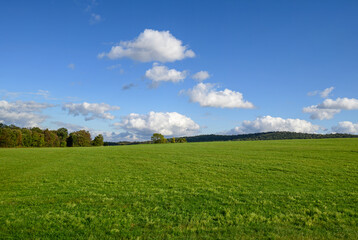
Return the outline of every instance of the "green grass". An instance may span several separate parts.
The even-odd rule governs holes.
[[[315,140],[254,141],[122,146],[120,147],[0,149],[0,238],[21,239],[27,238],[56,239],[70,238],[79,239],[138,239],[288,239],[358,239],[358,139],[323,139]]]

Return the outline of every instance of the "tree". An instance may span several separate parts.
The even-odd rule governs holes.
[[[38,129],[33,129],[35,128],[31,129],[32,131],[32,147],[40,147],[44,146],[44,135],[43,133],[38,131]]]
[[[173,138],[168,139],[170,143],[176,143],[176,141],[175,137],[171,137]]]
[[[27,147],[31,147],[32,145],[32,131],[29,129],[23,128],[21,129],[22,135],[22,146]]]
[[[70,147],[84,147],[91,146],[91,136],[89,132],[84,130],[79,130],[81,131],[78,131],[71,133],[67,139],[67,146]]]
[[[166,140],[163,135],[159,133],[154,133],[151,138],[152,142],[156,144],[159,143],[165,143],[167,142],[167,138]]]
[[[0,147],[11,147],[12,145],[11,133],[11,129],[6,127],[2,127],[1,129],[0,127]]]
[[[22,133],[19,127],[17,127],[14,125],[6,126],[8,125],[2,124],[0,126],[0,147],[15,147],[22,146]]]
[[[187,142],[186,138],[180,137],[182,138],[177,139],[177,141],[175,142],[180,143],[186,143]]]
[[[47,129],[44,132],[44,141],[45,147],[58,147],[60,146],[60,142],[56,131],[51,131]]]
[[[18,128],[12,128],[11,131],[12,146],[10,147],[17,147],[22,146],[22,133],[20,129]]]
[[[43,131],[38,127],[34,127],[30,129],[32,130],[30,131],[34,132],[43,133]]]
[[[67,141],[66,143],[68,136],[68,130],[65,128],[60,128],[56,131],[60,142],[60,147],[64,147],[67,145]]]
[[[95,146],[102,146],[104,145],[103,136],[102,134],[98,134],[100,135],[96,136],[92,142],[92,145]]]
[[[9,128],[14,129],[20,129],[20,127],[15,126],[17,125],[12,124],[8,126]]]

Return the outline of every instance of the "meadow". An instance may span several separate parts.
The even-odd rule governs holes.
[[[293,140],[158,144],[106,147],[76,148],[36,148],[0,149],[0,239],[11,239],[159,239],[358,239],[358,139],[320,139],[316,140]]]

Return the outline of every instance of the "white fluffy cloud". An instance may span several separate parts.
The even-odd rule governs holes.
[[[323,98],[327,98],[334,89],[334,87],[331,87],[327,88],[322,91],[318,91],[318,90],[311,92],[308,93],[309,96],[313,96],[318,94]]]
[[[160,31],[149,29],[145,29],[137,38],[131,41],[121,41],[120,44],[111,48],[110,52],[106,53],[102,53],[97,56],[101,58],[106,56],[111,59],[115,59],[122,58],[126,57],[131,59],[143,62],[159,61],[160,62],[172,62],[183,59],[189,57],[194,57],[195,53],[191,50],[186,48],[188,46],[183,46],[181,41],[177,39],[168,31]]]
[[[320,104],[307,107],[303,108],[303,112],[311,114],[310,118],[313,119],[319,119],[321,120],[326,119],[330,119],[334,117],[334,115],[341,112],[341,110],[358,110],[358,99],[350,98],[352,99],[346,98],[337,98],[336,100],[330,99],[326,99]]]
[[[234,91],[227,89],[220,91],[216,91],[215,85],[207,83],[208,84],[200,83],[193,87],[193,89],[189,89],[186,93],[189,97],[191,102],[197,102],[203,107],[231,108],[254,108],[254,105],[250,102],[244,100],[243,95],[239,92]]]
[[[339,122],[337,126],[333,126],[332,129],[333,132],[340,133],[358,134],[358,123],[353,123],[349,121],[342,121],[344,122]]]
[[[168,69],[168,67],[161,65],[155,64],[154,63],[152,68],[146,71],[145,76],[147,78],[151,80],[155,83],[158,83],[163,81],[178,82],[179,82],[185,79],[187,75],[187,71],[178,71],[174,69]]]
[[[194,79],[198,81],[203,81],[209,78],[210,76],[210,74],[206,71],[200,71],[196,73],[191,77]]]
[[[122,117],[121,122],[116,123],[113,125],[137,136],[138,139],[147,139],[154,133],[160,133],[166,136],[179,136],[195,134],[200,130],[200,126],[187,116],[180,114],[176,112],[150,112],[147,114],[140,114],[132,113],[126,116]]]
[[[337,98],[336,100],[330,99],[325,99],[324,102],[318,105],[318,108],[325,109],[332,109],[351,110],[358,110],[358,99],[350,98],[352,99],[346,98]]]
[[[303,112],[305,113],[309,113],[311,114],[310,118],[313,119],[321,119],[319,120],[327,119],[331,119],[333,118],[335,114],[340,113],[341,110],[339,109],[322,109],[317,107],[317,105],[313,105],[308,107],[303,108]]]
[[[263,117],[259,117],[252,121],[244,120],[241,125],[227,132],[229,134],[236,134],[257,133],[261,132],[282,131],[298,132],[307,133],[314,133],[322,129],[319,125],[314,125],[307,121],[299,119],[285,119],[278,117],[265,116]]]
[[[115,118],[113,115],[108,112],[109,111],[119,110],[121,108],[117,106],[111,106],[107,104],[103,103],[90,103],[84,102],[82,103],[68,103],[63,105],[63,110],[68,110],[68,113],[75,116],[82,115],[86,117],[85,119],[86,121],[96,119],[111,119],[111,120]]]
[[[13,124],[22,127],[33,127],[37,126],[45,120],[46,116],[42,115],[41,112],[43,110],[50,107],[53,107],[53,105],[45,103],[39,103],[32,101],[26,102],[20,101],[12,102],[8,102],[3,99],[0,103],[0,122],[7,124]]]

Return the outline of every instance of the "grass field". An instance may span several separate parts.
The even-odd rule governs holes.
[[[251,141],[241,142],[222,142],[77,148],[0,149],[0,238],[21,239],[27,238],[56,239],[68,238],[85,239],[133,238],[148,239],[277,239],[358,239],[358,139],[323,139],[319,140]]]

